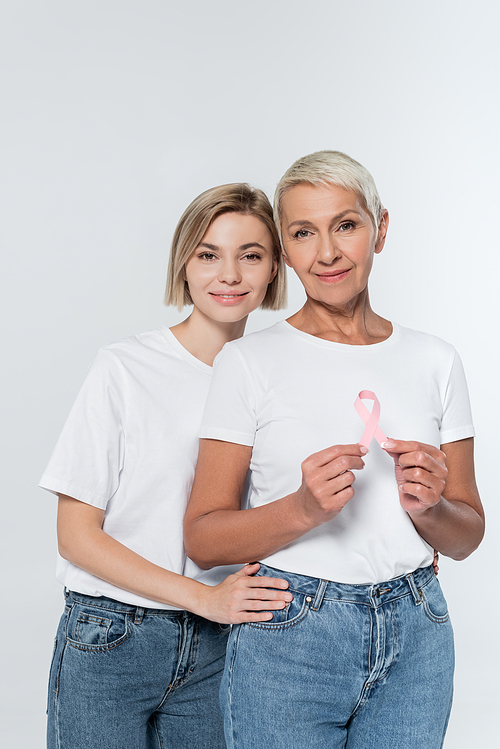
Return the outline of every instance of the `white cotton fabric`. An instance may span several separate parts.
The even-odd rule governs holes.
[[[193,479],[198,449],[198,432],[213,369],[190,354],[167,327],[161,327],[114,343],[100,350],[91,366],[47,467],[40,481],[40,486],[56,494],[65,494],[105,511],[104,531],[154,564],[212,585],[219,582],[233,569],[225,568],[204,572],[185,557],[182,532],[183,518]],[[94,596],[104,595],[129,604],[147,607],[169,609],[173,607],[135,595],[98,578],[58,556],[57,579],[70,590]]]
[[[199,436],[253,446],[247,507],[258,507],[296,491],[301,483],[301,462],[310,455],[332,445],[358,443],[365,426],[353,407],[360,390],[373,390],[381,403],[380,428],[390,438],[419,441],[437,446],[475,435],[465,378],[459,357],[452,346],[435,337],[393,324],[393,335],[379,344],[356,346],[327,341],[305,333],[282,321],[270,328],[226,345],[216,359],[214,375]],[[355,495],[338,516],[261,561],[279,569],[343,583],[362,584],[384,581],[430,564],[434,555],[399,504],[393,460],[373,440],[362,471],[356,471]]]

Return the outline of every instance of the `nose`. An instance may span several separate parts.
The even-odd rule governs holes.
[[[218,279],[220,282],[225,283],[232,285],[237,284],[241,281],[241,272],[238,265],[236,261],[232,259],[225,259],[219,268]]]
[[[341,254],[336,245],[334,237],[330,233],[318,236],[317,257],[318,261],[325,264],[332,264],[335,259]]]

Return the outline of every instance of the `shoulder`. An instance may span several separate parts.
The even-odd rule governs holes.
[[[164,354],[168,348],[168,343],[162,328],[158,327],[141,333],[128,336],[106,345],[99,349],[96,355],[96,362],[100,363],[104,366],[114,367],[125,366],[128,362],[135,361],[146,361],[158,354]]]
[[[233,355],[237,352],[244,359],[250,359],[256,356],[261,357],[263,352],[270,350],[275,350],[275,347],[280,345],[280,342],[286,338],[286,327],[282,321],[268,328],[255,332],[247,334],[241,338],[228,343],[223,347],[222,351]]]
[[[126,337],[101,347],[97,352],[88,370],[87,381],[93,382],[100,381],[104,384],[120,386],[144,368],[149,369],[156,358],[161,354],[164,359],[167,346],[161,327],[149,331]]]
[[[456,354],[456,350],[453,345],[437,336],[421,331],[401,326],[397,326],[398,330],[398,345],[409,347],[416,352],[422,352],[429,356],[437,356],[446,359],[453,359]]]
[[[268,328],[245,335],[241,338],[225,344],[215,360],[214,365],[214,372],[222,369],[238,367],[248,371],[258,369],[259,371],[266,365],[275,358],[284,334],[284,324],[280,322]]]
[[[98,354],[109,355],[110,357],[123,358],[130,356],[146,355],[147,351],[155,351],[165,348],[166,339],[162,328],[158,327],[144,332],[125,337],[114,342],[110,343],[99,349]]]

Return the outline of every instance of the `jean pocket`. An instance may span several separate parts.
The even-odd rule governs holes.
[[[131,633],[131,624],[129,616],[125,613],[111,610],[103,610],[98,607],[76,604],[73,608],[68,622],[67,633],[67,641],[70,646],[83,650],[94,651],[105,651],[116,647],[128,639]]]
[[[303,620],[309,612],[312,601],[312,597],[297,591],[291,590],[294,597],[283,609],[272,611],[273,619],[263,622],[255,622],[247,623],[247,626],[268,629],[283,629],[294,626]]]
[[[447,603],[437,578],[433,577],[425,587],[419,591],[422,601],[423,608],[426,615],[430,620],[436,623],[446,623],[449,619]]]
[[[214,622],[214,627],[216,631],[219,635],[225,636],[229,634],[231,630],[231,624],[226,624],[218,623]]]

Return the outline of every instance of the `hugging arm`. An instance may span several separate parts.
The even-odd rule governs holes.
[[[270,610],[283,608],[292,596],[284,590],[288,585],[287,581],[266,577],[252,577],[258,569],[258,565],[250,565],[230,576],[217,586],[209,586],[165,569],[145,559],[103,531],[104,511],[66,495],[59,495],[57,528],[59,551],[61,556],[82,569],[116,586],[146,598],[193,612],[213,621],[224,623],[232,623],[265,621],[272,617]]]

